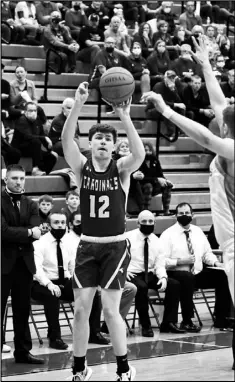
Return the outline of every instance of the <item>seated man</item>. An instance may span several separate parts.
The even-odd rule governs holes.
[[[97,54],[100,50],[104,43],[104,35],[103,31],[99,27],[99,16],[95,14],[91,14],[88,19],[90,24],[84,26],[81,30],[78,38],[78,42],[80,46],[80,51],[78,52],[77,59],[83,62],[88,63],[92,63],[94,60]]]
[[[15,20],[17,25],[20,25],[24,27],[27,37],[28,43],[30,42],[31,45],[35,45],[38,46],[42,44],[39,42],[41,34],[41,29],[36,18],[36,9],[33,1],[18,1],[15,10]]]
[[[61,134],[66,120],[72,108],[74,103],[74,99],[70,98],[67,98],[63,101],[62,106],[62,110],[60,114],[56,115],[52,121],[48,135],[51,140],[53,144],[52,149],[60,156],[64,157],[64,155],[61,140]],[[76,135],[74,139],[75,140],[78,145],[79,143],[79,137],[78,139],[79,131],[79,126],[77,122],[77,128]]]
[[[222,82],[221,84],[221,88],[227,100],[230,104],[234,104],[235,102],[235,69],[231,69],[228,73],[228,82]]]
[[[85,13],[85,9],[88,7],[80,1],[73,1],[71,2],[72,8],[67,10],[65,14],[65,25],[69,27],[71,34],[71,35],[77,42],[80,32],[81,28],[86,25],[88,25],[88,21],[87,17]]]
[[[51,18],[50,22],[44,30],[43,39],[43,43],[46,53],[50,48],[57,51],[62,59],[62,63],[61,72],[66,72],[72,73],[76,71],[76,59],[79,46],[75,40],[71,36],[69,29],[61,23],[62,20],[61,13],[57,11],[53,11],[51,14]],[[58,71],[58,56],[54,53],[50,53],[50,62],[52,66]]]
[[[105,30],[104,35],[105,35],[105,39],[109,37],[114,39],[115,43],[115,49],[119,54],[127,56],[130,54],[130,48],[129,50],[127,35],[126,35],[120,31],[121,21],[119,17],[117,16],[113,16],[110,23],[109,27]]]
[[[70,218],[73,213],[76,212],[79,214],[80,214],[80,199],[79,195],[76,191],[72,190],[66,193],[66,202],[65,200],[66,206],[61,209],[61,212],[66,215],[67,221],[67,225],[69,225]]]
[[[221,264],[213,253],[209,243],[202,229],[191,223],[193,216],[193,210],[190,204],[185,202],[179,204],[176,208],[176,216],[177,222],[172,226],[164,231],[160,238],[163,250],[165,255],[167,272],[168,276],[180,283],[181,289],[180,300],[183,320],[181,324],[181,328],[189,332],[196,332],[200,331],[200,327],[195,326],[191,320],[194,315],[193,304],[193,294],[195,288],[215,288],[216,301],[214,310],[215,322],[214,326],[220,328],[227,328],[230,324],[226,318],[230,316],[231,300],[226,273],[222,270],[214,270],[209,268],[205,268],[203,264],[213,267],[223,268],[223,264]]]
[[[146,155],[145,159],[138,171],[132,175],[134,179],[138,179],[142,188],[144,204],[144,209],[149,209],[151,203],[152,197],[162,192],[162,196],[163,214],[166,216],[172,215],[170,212],[171,190],[173,188],[173,184],[168,180],[164,177],[161,166],[160,162],[154,154],[153,146],[149,143],[145,142],[144,144]]]
[[[127,232],[127,237],[131,244],[131,259],[127,273],[127,279],[137,286],[137,292],[135,300],[136,307],[139,317],[140,323],[142,327],[142,335],[146,337],[154,337],[148,312],[148,290],[152,289],[160,291],[165,291],[164,314],[161,326],[161,331],[177,333],[183,333],[184,330],[179,329],[176,324],[178,320],[178,312],[180,293],[179,282],[167,277],[165,265],[164,255],[160,246],[160,241],[154,234],[154,216],[150,211],[144,210],[138,215],[138,228]]]
[[[206,87],[202,84],[202,80],[200,76],[194,75],[196,76],[192,76],[191,80],[188,85],[184,88],[182,96],[183,101],[186,106],[186,110],[192,112],[191,118],[197,122],[207,127],[211,121],[214,117],[214,113],[210,106],[210,102],[208,93]]]
[[[109,21],[109,17],[108,15],[109,11],[104,4],[104,2],[95,0],[96,1],[92,1],[88,8],[85,11],[88,18],[91,14],[96,14],[99,18],[99,25],[98,25],[100,29],[104,30],[106,25],[108,25]]]
[[[13,147],[19,150],[22,156],[28,156],[32,158],[33,166],[32,175],[37,176],[44,175],[50,172],[54,166],[58,158],[58,156],[55,152],[51,151],[52,147],[52,143],[50,139],[45,135],[41,121],[37,117],[37,108],[36,104],[32,102],[28,102],[25,107],[25,112],[19,120],[15,127],[13,138],[11,144]],[[42,144],[47,151],[42,151]]]
[[[50,24],[51,18],[51,13],[55,11],[59,11],[59,9],[57,5],[54,1],[42,0],[36,5],[36,15],[38,22],[41,26],[45,26],[49,24]]]
[[[191,48],[189,44],[184,44],[180,46],[180,56],[172,62],[172,68],[176,73],[183,83],[184,85],[188,83],[193,75],[199,75],[202,77],[200,66],[192,60],[191,53]]]
[[[202,20],[200,16],[195,14],[195,2],[193,1],[186,1],[185,7],[186,5],[186,11],[180,15],[179,20],[179,24],[183,26],[184,26],[186,33],[188,36],[192,36],[191,35],[192,28],[196,25],[198,25],[202,26]]]

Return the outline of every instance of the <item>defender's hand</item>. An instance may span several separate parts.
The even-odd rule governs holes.
[[[144,93],[141,98],[141,103],[145,103],[152,102],[157,110],[158,111],[161,113],[163,113],[163,112],[166,107],[167,106],[162,97],[160,94],[156,94],[155,92],[151,91],[150,92]]]

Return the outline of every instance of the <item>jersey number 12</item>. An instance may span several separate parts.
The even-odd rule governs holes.
[[[93,218],[109,218],[110,216],[110,212],[105,210],[109,207],[109,198],[107,195],[101,196],[98,198],[98,202],[99,204],[102,203],[97,212],[97,215],[95,211],[96,211],[95,207],[96,203],[95,195],[90,195],[90,217]]]

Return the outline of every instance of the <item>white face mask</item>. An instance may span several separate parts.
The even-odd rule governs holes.
[[[165,8],[164,9],[164,13],[168,13],[168,15],[171,11],[171,7],[167,7]]]
[[[141,49],[137,48],[134,48],[133,50],[133,54],[137,56],[139,56],[141,53]]]
[[[219,68],[223,68],[225,65],[225,63],[223,62],[217,62],[217,67]]]
[[[178,37],[183,40],[185,36],[185,32],[183,31],[179,31],[178,33]]]

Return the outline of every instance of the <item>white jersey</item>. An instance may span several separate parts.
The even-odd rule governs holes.
[[[225,269],[228,277],[231,294],[234,302],[234,203],[235,196],[234,193],[234,177],[226,173],[223,167],[223,158],[217,155],[210,164],[210,176],[209,181],[212,216],[212,220],[214,225],[215,235],[220,248],[223,252],[223,257],[225,265]]]

